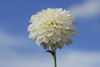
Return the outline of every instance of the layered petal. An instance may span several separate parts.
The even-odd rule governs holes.
[[[76,23],[75,17],[74,16],[70,14],[70,11],[64,10],[61,8],[52,9],[54,8],[51,9],[49,7],[46,11],[45,9],[40,12],[37,13],[39,14],[32,15],[30,21],[31,23],[28,28],[28,31],[30,31],[29,38],[35,39],[36,44],[39,45],[43,45],[44,49],[50,49],[54,51],[58,48],[62,49],[60,48],[62,48],[64,44],[69,45],[73,42],[73,40],[71,36],[72,35],[76,37],[77,35],[76,31],[79,30],[74,26],[72,25],[75,23]]]

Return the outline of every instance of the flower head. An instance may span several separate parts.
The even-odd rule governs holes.
[[[46,49],[52,49],[54,51],[58,48],[62,48],[64,44],[69,45],[73,42],[73,40],[71,36],[72,35],[77,36],[77,33],[75,32],[77,29],[76,27],[71,24],[76,23],[74,16],[72,16],[69,12],[69,11],[64,10],[61,8],[52,9],[54,8],[50,9],[49,7],[47,10],[43,10],[40,12],[37,13],[39,14],[32,15],[31,20],[30,18],[30,22],[33,23],[29,25],[28,30],[29,32],[30,30],[30,33],[29,38],[33,38],[35,41],[37,45],[44,45],[42,46]]]

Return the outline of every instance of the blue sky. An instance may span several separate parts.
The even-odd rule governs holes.
[[[33,40],[28,38],[29,33],[27,30],[27,28],[30,23],[29,24],[30,17],[43,9],[50,8],[61,8],[65,9],[70,10],[72,14],[76,16],[76,20],[78,21],[78,23],[74,25],[79,29],[77,32],[78,33],[78,37],[73,37],[74,41],[72,45],[68,46],[65,45],[60,51],[58,48],[57,52],[58,62],[59,67],[65,67],[66,65],[69,67],[83,67],[100,67],[100,63],[97,62],[100,62],[100,34],[100,18],[99,20],[100,14],[100,4],[99,6],[100,0],[0,0],[0,40],[0,67],[42,67],[41,66],[44,67],[53,67],[52,57],[47,53],[43,52],[45,51],[41,46],[39,47],[35,44]],[[62,63],[58,60],[62,60],[63,63]],[[64,56],[65,58],[65,59],[63,58]],[[37,64],[42,64],[40,65]],[[51,65],[49,66],[47,65]],[[43,60],[45,61],[42,61]],[[48,61],[50,62],[47,62]],[[14,64],[11,64],[12,63]]]

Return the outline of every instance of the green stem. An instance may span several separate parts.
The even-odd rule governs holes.
[[[45,52],[47,52],[51,53],[54,59],[54,67],[57,67],[56,60],[56,51],[52,51],[48,50]]]
[[[53,54],[54,62],[54,67],[57,67],[56,62],[56,52],[54,50],[54,56]]]

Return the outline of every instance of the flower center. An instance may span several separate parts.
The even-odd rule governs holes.
[[[45,24],[45,22],[44,22],[41,24],[48,26],[49,27],[53,27],[55,28],[60,24],[56,21],[58,20],[49,21],[48,19]]]
[[[50,27],[54,27],[58,26],[57,20],[53,20],[55,21],[51,21],[50,24],[47,25]]]

